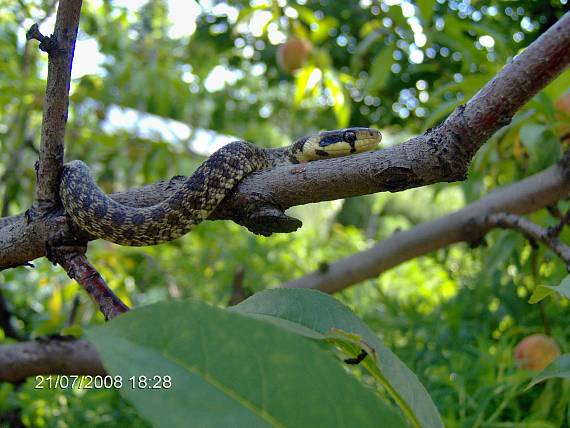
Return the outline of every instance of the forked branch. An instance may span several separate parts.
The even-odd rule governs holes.
[[[397,191],[434,183],[464,180],[469,163],[476,151],[495,132],[510,121],[514,113],[561,72],[570,62],[570,13],[567,13],[512,61],[502,71],[465,105],[454,111],[444,123],[420,136],[399,145],[374,152],[294,166],[282,166],[247,176],[211,215],[210,219],[231,219],[259,233],[289,232],[298,228],[298,222],[284,215],[283,210],[295,205],[386,191]],[[13,226],[5,227],[0,234],[0,269],[20,264],[45,255],[44,244],[48,239],[47,226],[29,234],[31,226],[25,223],[21,215]],[[180,186],[182,179],[176,178],[112,196],[126,205],[145,206],[157,203]],[[45,219],[46,223],[56,222],[55,213],[53,218]]]

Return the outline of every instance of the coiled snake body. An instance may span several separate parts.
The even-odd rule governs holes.
[[[82,161],[73,161],[64,165],[60,185],[60,195],[65,211],[80,228],[99,238],[123,245],[137,246],[154,245],[175,239],[185,234],[207,217],[244,177],[252,172],[287,163],[292,164],[341,156],[373,149],[380,143],[381,135],[378,130],[367,128],[348,128],[334,131],[324,131],[315,135],[301,138],[288,147],[277,149],[264,149],[243,141],[232,142],[212,154],[178,190],[159,204],[142,208],[123,205],[110,198],[95,184],[89,173],[88,167]]]

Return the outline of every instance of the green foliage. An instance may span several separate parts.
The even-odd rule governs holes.
[[[178,301],[153,305],[133,311],[89,332],[88,336],[96,345],[108,370],[114,375],[120,375],[123,382],[120,392],[155,426],[236,426],[240,427],[265,426],[377,426],[379,421],[395,428],[405,426],[401,418],[367,388],[350,377],[333,354],[314,343],[273,325],[232,312],[208,306],[196,301]]]
[[[558,286],[551,286],[545,285],[537,287],[528,302],[532,304],[539,302],[551,294],[555,293],[562,297],[570,299],[570,276],[566,276]]]
[[[382,385],[393,400],[398,404],[412,426],[421,426],[438,427],[443,426],[435,406],[424,388],[413,373],[387,348],[383,344],[374,333],[347,308],[328,296],[315,291],[276,289],[257,294],[235,307],[236,311],[269,321],[302,335],[313,338],[327,339],[356,355],[363,349],[369,354],[361,364],[374,379]]]
[[[88,55],[101,52],[100,64],[72,81],[69,121],[66,137],[66,159],[84,159],[105,191],[120,191],[179,174],[189,175],[203,159],[191,143],[200,128],[249,140],[266,147],[283,146],[302,135],[347,124],[381,127],[385,145],[392,145],[437,124],[457,106],[464,103],[506,64],[568,9],[568,2],[554,1],[381,1],[342,2],[334,0],[201,2],[197,20],[184,11],[186,35],[174,36],[166,1],[152,0],[139,9],[105,1],[83,3],[79,42],[96,41]],[[424,384],[447,427],[569,426],[568,405],[570,390],[568,380],[548,379],[525,391],[532,375],[517,370],[512,355],[515,344],[527,334],[548,331],[566,353],[570,343],[566,320],[570,303],[563,297],[566,266],[545,248],[534,248],[514,232],[492,232],[478,249],[459,244],[405,263],[338,295],[369,327],[364,331],[330,323],[321,333],[352,357],[362,348],[377,350],[377,360],[367,358],[346,377],[355,389],[383,384],[382,398],[391,396],[407,416],[414,415],[427,426],[435,426],[433,408],[423,411],[414,406],[431,402],[421,391],[422,401],[413,402],[399,375],[420,392]],[[452,212],[502,186],[510,184],[552,165],[568,147],[569,117],[556,103],[570,87],[568,70],[541,92],[476,154],[466,183],[441,184],[394,194],[381,194],[291,209],[305,224],[296,234],[259,238],[228,222],[206,222],[182,240],[152,248],[122,248],[102,242],[90,243],[88,257],[119,296],[135,308],[168,299],[195,298],[223,307],[228,302],[236,271],[245,269],[244,285],[257,293],[365,249],[401,230]],[[46,56],[22,36],[31,23],[53,15],[53,1],[0,1],[0,216],[16,214],[29,208],[34,187],[47,65]],[[45,260],[36,260],[34,268],[20,267],[0,273],[0,289],[12,312],[11,324],[26,339],[59,332],[81,334],[83,327],[104,321],[80,287]],[[37,390],[32,379],[20,386],[0,385],[0,421],[9,413],[28,426],[143,426],[138,406],[132,407],[117,390]],[[189,136],[167,138],[114,127],[113,108],[118,106],[151,115],[159,121],[176,120],[190,125]],[[315,49],[304,67],[293,75],[285,74],[276,64],[277,43],[292,35],[310,40]],[[316,353],[338,370],[329,344],[313,342],[264,326],[294,348]],[[559,221],[544,209],[528,217],[545,228]],[[257,357],[262,344],[237,350],[230,363],[239,364],[238,352]],[[80,296],[77,314],[72,324],[67,321],[75,296]],[[0,328],[0,344],[16,342]],[[260,293],[238,310],[270,296]],[[229,350],[220,345],[210,354],[218,357]],[[306,363],[304,356],[295,355],[290,364]],[[74,70],[82,70],[78,46]],[[175,340],[180,330],[176,324],[168,333]],[[215,328],[196,320],[190,327]],[[553,298],[538,300],[541,292],[548,290]],[[123,335],[132,340],[126,317]],[[566,229],[559,239],[569,243],[570,233]],[[302,309],[321,313],[317,304]],[[417,382],[395,355],[417,375]],[[568,209],[568,201],[558,204],[562,212]],[[391,360],[399,369],[384,369]],[[222,312],[232,321],[238,314]],[[185,358],[199,358],[189,350]],[[380,400],[370,392],[366,400]]]
[[[570,354],[566,354],[560,356],[554,361],[546,368],[542,372],[535,376],[529,386],[529,388],[547,379],[555,378],[559,378],[570,379]]]
[[[20,410],[15,413],[17,417],[25,426],[40,427],[59,427],[64,426],[75,427],[79,426],[108,427],[123,427],[127,426],[148,427],[148,423],[137,414],[136,410],[121,398],[118,391],[105,389],[78,389],[46,388],[39,390],[35,388],[38,383],[38,379],[30,378],[23,385],[15,386],[3,383],[0,387],[0,408],[1,422],[5,423],[4,417],[11,411]]]

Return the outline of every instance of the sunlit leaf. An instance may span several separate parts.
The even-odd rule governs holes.
[[[316,69],[316,67],[312,65],[308,65],[303,68],[296,74],[295,83],[295,91],[294,104],[298,107],[303,99],[308,89],[309,79],[313,73]]]
[[[299,19],[304,22],[308,25],[315,24],[319,21],[318,20],[313,11],[313,10],[308,7],[297,4],[295,4],[291,6],[296,10],[299,15]]]
[[[74,325],[63,328],[59,333],[63,336],[72,336],[78,338],[82,337],[84,334],[84,329],[82,326],[78,325]]]
[[[538,286],[536,288],[531,296],[528,301],[529,304],[535,304],[539,302],[553,293],[554,291],[549,288],[551,287],[545,286]]]
[[[328,16],[320,20],[319,20],[311,26],[311,30],[310,37],[311,41],[317,44],[324,42],[328,38],[331,31],[338,26],[338,21],[334,17]]]
[[[324,78],[325,87],[329,90],[333,105],[332,105],[337,121],[338,127],[342,128],[348,125],[350,118],[350,100],[344,88],[335,74],[331,71],[326,70]]]
[[[360,31],[359,35],[364,38],[363,42],[361,44],[366,42],[366,40],[370,36],[372,36],[371,32],[372,33],[377,33],[379,29],[383,28],[382,27],[381,22],[377,20],[370,20],[365,23],[364,23],[360,29]],[[374,36],[372,37],[376,37],[378,36]]]
[[[567,275],[561,282],[558,286],[550,286],[546,285],[537,287],[534,292],[529,301],[529,303],[536,303],[541,300],[553,293],[557,293],[559,295],[568,299],[570,299],[570,275]]]

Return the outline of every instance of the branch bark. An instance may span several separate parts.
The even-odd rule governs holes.
[[[37,175],[36,198],[40,210],[49,210],[56,206],[58,198],[59,173],[63,164],[64,144],[64,138],[68,114],[70,80],[71,76],[71,70],[82,2],[81,0],[61,0],[58,8],[54,33],[49,39],[48,46],[45,50],[49,53],[48,73],[42,123],[39,161],[37,167]],[[33,34],[27,33],[33,38]]]
[[[465,179],[469,162],[476,151],[493,133],[509,122],[514,113],[519,109],[570,63],[570,13],[564,16],[511,62],[490,82],[463,107],[459,108],[440,126],[397,146],[374,152],[294,166],[283,166],[253,174],[242,181],[235,191],[211,214],[210,219],[231,219],[257,233],[290,232],[299,227],[299,222],[286,216],[282,210],[292,206],[383,191],[397,191],[443,181],[448,182]],[[50,223],[57,221],[55,213],[53,219],[44,219],[46,224],[30,234],[28,229],[33,226],[24,224],[20,216],[15,229],[10,230],[2,229],[4,237],[0,238],[0,269],[20,264],[45,255],[44,245],[48,237]],[[183,180],[179,176],[169,180],[115,195],[115,199],[132,206],[145,206],[163,200],[166,195],[176,190]],[[48,194],[46,189],[42,197]]]
[[[293,288],[313,288],[329,293],[337,292],[362,281],[376,277],[387,270],[403,262],[458,242],[475,242],[483,237],[491,229],[491,225],[478,225],[477,220],[494,213],[503,212],[521,215],[530,213],[550,205],[567,196],[570,191],[570,155],[566,155],[558,164],[526,179],[500,189],[452,214],[421,224],[406,231],[399,232],[369,249],[328,265],[327,271],[318,270],[283,284],[282,287]]]
[[[290,231],[298,225],[284,215],[283,210],[291,206],[384,191],[397,191],[442,181],[465,180],[468,165],[475,152],[495,132],[510,121],[514,113],[519,109],[570,63],[570,13],[566,15],[518,56],[464,106],[455,110],[443,124],[398,146],[371,153],[295,166],[285,166],[260,172],[247,177],[210,217],[210,219],[231,219],[259,232]],[[560,164],[530,178],[498,191],[452,215],[398,234],[368,251],[331,265],[326,273],[312,274],[284,285],[289,286],[308,286],[332,292],[373,276],[405,260],[455,242],[475,239],[482,231],[471,227],[473,217],[500,211],[522,214],[544,207],[567,195],[570,190],[568,160]],[[63,212],[55,210],[52,201],[57,199],[58,174],[62,161],[63,140],[67,115],[69,77],[81,0],[62,0],[59,8],[54,41],[66,51],[50,54],[50,59],[36,197],[45,215],[39,222],[33,212],[0,222],[0,265],[0,269],[25,263],[46,254],[46,244],[51,236],[68,225]],[[105,374],[94,347],[86,341],[47,340],[0,346],[0,380],[16,382],[36,374]],[[175,179],[114,195],[117,200],[131,206],[144,206],[156,203],[180,185],[182,178]],[[66,78],[56,82],[54,76]]]
[[[251,221],[251,217],[262,209],[275,208],[281,210],[297,205],[386,191],[393,192],[434,183],[464,180],[472,157],[494,132],[510,122],[513,115],[541,89],[561,72],[570,62],[570,13],[568,13],[511,62],[464,106],[457,108],[441,126],[428,130],[425,134],[393,147],[369,153],[293,166],[283,166],[258,172],[247,177],[238,186],[235,192],[223,201],[209,219],[231,219],[254,230],[260,226]],[[114,198],[127,205],[144,206],[159,202],[167,194],[176,190],[183,180],[177,177],[169,182],[163,182],[138,190],[117,194]],[[268,223],[267,228],[273,231],[290,231],[280,229]]]
[[[543,228],[536,224],[522,217],[508,213],[495,213],[487,216],[479,220],[482,227],[487,228],[497,228],[510,229],[518,231],[528,238],[532,242],[541,242],[550,249],[560,258],[565,262],[567,267],[570,267],[570,248],[555,237],[550,235],[548,229]]]
[[[79,375],[102,375],[106,374],[96,349],[92,344],[84,340],[69,340],[61,338],[38,340],[9,345],[0,345],[0,381],[19,382],[29,377],[42,374]]]
[[[482,225],[477,220],[494,213],[506,211],[517,214],[526,214],[553,204],[570,193],[570,155],[557,165],[522,181],[495,191],[488,196],[452,214],[433,221],[424,223],[407,231],[398,233],[368,250],[330,265],[326,272],[318,271],[287,283],[282,287],[296,287],[315,288],[325,292],[332,293],[377,275],[402,262],[435,250],[456,242],[478,240],[494,226],[500,226],[494,222]],[[102,364],[93,345],[83,340],[63,342],[59,341],[35,341],[12,345],[0,345],[0,381],[18,382],[28,377],[40,374],[105,374]]]
[[[103,278],[87,259],[84,253],[86,248],[79,249],[59,246],[56,251],[63,253],[57,257],[60,264],[65,270],[69,277],[77,281],[98,306],[105,319],[109,320],[129,310],[128,306],[122,302],[120,298],[110,289]]]

